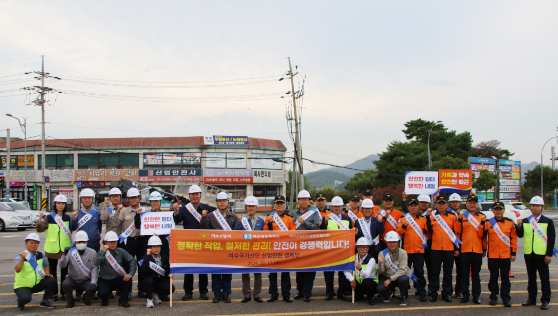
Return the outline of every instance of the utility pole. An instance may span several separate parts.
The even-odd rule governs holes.
[[[553,145],[551,148],[552,165],[552,169],[555,170],[555,159],[556,161],[555,152],[555,148]],[[557,209],[557,193],[555,188],[553,195],[554,201],[554,209]]]
[[[28,198],[27,179],[27,151],[26,140],[27,142],[26,133],[26,119],[27,118],[23,117],[24,123],[22,126],[20,119],[16,117],[11,114],[5,114],[8,116],[13,118],[17,120],[24,133],[24,161],[25,165],[24,182],[24,198],[26,202],[28,202]]]
[[[10,149],[11,145],[10,136],[10,129],[7,129],[7,136],[6,141],[7,145],[6,150],[7,150],[6,157],[6,175],[5,179],[6,191],[6,197],[9,198],[11,197],[10,188]]]
[[[298,120],[296,102],[296,97],[294,87],[294,78],[293,80],[294,75],[292,69],[291,62],[289,56],[289,69],[292,89],[291,92],[293,100],[294,113],[295,127],[295,156],[298,163],[300,180],[300,190],[304,190],[304,180],[302,164],[302,159],[300,147],[299,125]],[[293,167],[293,172],[295,170]]]

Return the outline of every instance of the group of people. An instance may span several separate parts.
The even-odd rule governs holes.
[[[474,194],[467,196],[465,209],[461,210],[461,196],[453,193],[449,199],[437,195],[431,208],[430,196],[422,195],[408,200],[408,194],[403,194],[402,211],[394,209],[394,198],[390,193],[383,196],[383,209],[373,204],[371,189],[361,195],[352,195],[346,209],[343,199],[337,196],[331,200],[331,210],[327,208],[327,198],[321,192],[314,197],[316,208],[308,190],[299,191],[297,198],[298,208],[292,212],[286,211],[286,198],[281,195],[274,197],[272,214],[261,218],[257,213],[258,199],[250,195],[244,200],[246,215],[236,214],[229,206],[227,193],[217,194],[215,208],[201,202],[201,188],[193,184],[189,189],[190,204],[185,205],[173,204],[175,224],[182,224],[184,229],[269,231],[310,230],[355,230],[355,271],[339,271],[337,292],[334,287],[335,271],[325,271],[326,301],[336,298],[347,301],[353,290],[357,301],[366,300],[374,306],[376,293],[388,303],[399,288],[399,306],[406,306],[411,281],[421,302],[437,301],[440,293],[442,301],[451,302],[453,294],[463,302],[481,303],[480,273],[483,257],[488,256],[490,305],[496,305],[499,297],[507,308],[511,306],[509,273],[511,264],[516,259],[517,237],[524,238],[524,254],[529,280],[528,287],[529,297],[524,306],[535,305],[537,296],[537,271],[542,283],[541,309],[548,309],[550,300],[549,264],[554,253],[555,229],[552,220],[542,215],[544,201],[538,196],[531,200],[532,216],[515,223],[504,216],[504,203],[495,201],[492,208],[494,217],[488,219],[479,209],[478,199]],[[106,306],[116,290],[121,306],[128,308],[133,276],[139,268],[139,295],[147,298],[146,307],[166,301],[175,289],[170,287],[169,236],[142,236],[138,228],[145,210],[139,206],[139,192],[132,188],[126,193],[131,205],[124,208],[121,203],[122,193],[115,187],[99,211],[92,208],[94,193],[89,189],[81,190],[80,197],[83,208],[69,216],[65,214],[66,198],[58,195],[53,213],[44,217],[37,230],[47,232],[44,250],[47,261],[38,249],[40,238],[35,232],[27,236],[25,243],[27,249],[18,256],[15,263],[16,279],[14,289],[18,298],[18,308],[23,309],[31,299],[31,294],[45,290],[40,307],[54,308],[48,299],[65,299],[68,307],[73,307],[75,300],[82,298],[87,306],[98,296]],[[291,277],[289,272],[281,272],[281,293],[278,284],[278,273],[269,273],[269,303],[280,299],[290,304],[294,299],[310,303],[316,271],[296,271],[296,294],[291,298]],[[230,302],[232,274],[211,274],[213,303]],[[250,283],[250,274],[242,274],[242,304],[253,300],[261,304],[262,274],[255,273],[253,290]],[[194,275],[185,273],[183,286],[185,293],[181,300],[193,300]],[[199,274],[198,288],[201,300],[208,300],[208,274]],[[151,212],[160,211],[161,197],[157,191],[150,195]],[[58,295],[56,271],[59,259],[62,297]],[[106,221],[106,232],[101,250],[102,221]],[[454,263],[457,274],[455,288],[453,282]],[[472,291],[468,291],[472,274]],[[77,231],[72,242],[72,231]]]

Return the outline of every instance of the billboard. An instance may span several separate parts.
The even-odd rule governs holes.
[[[405,177],[405,192],[408,194],[423,194],[432,195],[438,193],[438,172],[420,171],[407,171]]]
[[[204,136],[204,145],[245,145],[245,146],[249,145],[249,140],[247,136],[219,136],[215,135],[213,136]]]
[[[472,170],[446,169],[440,169],[439,172],[439,183],[440,193],[452,193],[467,194],[471,191],[472,187]]]

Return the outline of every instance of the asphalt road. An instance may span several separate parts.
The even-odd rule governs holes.
[[[412,294],[407,301],[407,307],[399,307],[397,298],[388,303],[384,303],[378,298],[375,306],[368,305],[366,301],[353,304],[335,299],[329,302],[325,301],[325,284],[322,272],[318,272],[314,285],[312,301],[306,304],[300,300],[289,304],[282,301],[258,303],[254,301],[242,304],[241,275],[237,274],[233,275],[232,292],[232,303],[226,304],[222,302],[215,304],[210,301],[199,301],[199,293],[195,291],[193,301],[184,302],[180,300],[184,293],[182,289],[182,275],[178,275],[174,283],[177,290],[173,295],[174,301],[172,309],[167,302],[148,310],[145,306],[145,299],[137,297],[137,283],[134,283],[134,291],[130,308],[125,309],[117,305],[117,300],[111,300],[109,307],[100,307],[100,301],[94,301],[93,305],[86,306],[79,302],[71,309],[67,309],[64,302],[51,302],[57,307],[53,310],[46,310],[38,307],[42,294],[35,294],[25,311],[18,311],[15,295],[13,291],[14,274],[13,265],[15,256],[24,249],[23,239],[30,232],[8,231],[0,234],[0,282],[0,314],[5,315],[19,314],[26,315],[49,313],[60,315],[89,315],[103,313],[114,315],[129,315],[133,313],[148,313],[152,315],[181,315],[185,313],[192,315],[252,315],[256,316],[271,315],[316,315],[335,314],[358,315],[377,313],[393,315],[444,315],[448,313],[455,315],[469,315],[473,313],[480,315],[491,315],[556,314],[558,303],[552,303],[549,311],[541,311],[538,306],[524,307],[519,306],[527,297],[527,278],[523,255],[522,241],[520,238],[517,260],[512,265],[512,271],[518,277],[511,279],[512,285],[511,292],[513,308],[504,308],[502,304],[495,307],[488,305],[489,298],[488,285],[489,274],[485,260],[481,273],[482,285],[481,306],[472,303],[462,304],[455,297],[452,304],[443,301],[422,303]],[[558,260],[553,258],[550,268],[550,280],[555,294],[558,287]],[[263,274],[262,296],[265,301],[269,296],[267,274]],[[555,226],[558,221],[558,212],[545,211],[545,215],[555,219]],[[293,287],[292,295],[296,294],[295,274],[290,273]]]

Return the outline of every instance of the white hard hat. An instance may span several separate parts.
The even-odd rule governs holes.
[[[88,236],[86,232],[82,230],[81,230],[77,232],[76,233],[74,237],[74,242],[88,241],[89,240]]]
[[[228,195],[224,192],[219,192],[221,193],[217,194],[216,199],[217,200],[228,200]]]
[[[120,189],[116,188],[112,188],[109,192],[109,195],[122,195],[122,193]]]
[[[111,231],[110,231],[105,234],[104,242],[114,241],[118,241],[119,240],[118,236],[115,232]]]
[[[67,203],[67,199],[65,195],[60,194],[58,195],[54,198],[54,202],[57,203],[55,202]]]
[[[95,193],[92,189],[86,188],[82,190],[81,190],[80,194],[80,198],[83,197],[95,197]]]
[[[344,204],[343,199],[340,197],[338,196],[334,196],[331,202],[332,207],[333,206],[343,206]]]
[[[400,237],[398,233],[394,231],[391,231],[386,234],[384,239],[386,243],[387,242],[392,242],[399,241],[400,239]]]
[[[40,238],[38,234],[34,233],[30,233],[30,235],[29,233],[25,239],[26,240],[34,240],[38,242],[40,242]]]
[[[455,202],[453,201],[461,202],[462,200],[461,201],[461,196],[459,194],[455,193],[451,194],[449,198],[449,202]]]
[[[252,196],[247,196],[244,201],[244,205],[249,206],[257,206],[259,205],[258,200],[256,197]]]
[[[130,188],[127,192],[127,197],[133,197],[140,196],[140,195],[139,191],[135,188]]]
[[[531,199],[530,204],[537,205],[543,205],[544,207],[545,203],[544,200],[539,196],[535,196]]]
[[[160,193],[156,191],[155,191],[151,193],[149,197],[149,201],[161,201],[162,199],[162,197]]]
[[[367,238],[363,237],[362,237],[358,239],[356,243],[356,246],[370,246],[370,244]]]
[[[374,206],[374,204],[372,200],[370,199],[364,199],[361,205],[362,208],[373,208]]]
[[[303,190],[298,193],[297,199],[306,198],[311,198],[310,194],[307,190]]]
[[[191,186],[190,186],[189,190],[189,194],[196,193],[200,193],[202,192],[201,188],[197,185],[193,185]]]
[[[162,246],[162,244],[161,239],[157,236],[151,236],[148,241],[148,246]]]
[[[429,196],[425,194],[420,194],[417,199],[420,202],[426,202],[430,203],[431,201]]]

